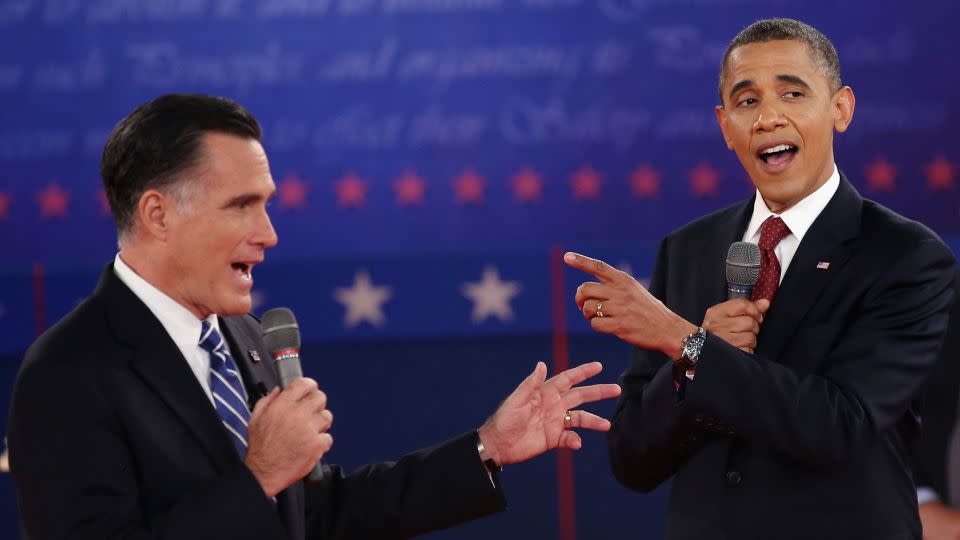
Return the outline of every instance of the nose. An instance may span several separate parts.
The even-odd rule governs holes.
[[[264,207],[262,214],[256,227],[253,242],[261,245],[265,248],[271,248],[277,245],[278,241],[278,236],[272,224],[270,217],[265,208]]]
[[[760,109],[756,120],[753,127],[755,132],[769,132],[787,125],[787,120],[775,106],[771,105],[767,105]]]

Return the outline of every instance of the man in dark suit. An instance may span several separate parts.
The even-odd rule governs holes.
[[[480,429],[388,464],[367,466],[350,475],[328,464],[321,485],[305,486],[302,480],[330,448],[332,415],[314,380],[300,378],[281,391],[257,319],[249,315],[253,269],[278,240],[266,210],[275,189],[254,117],[229,100],[193,95],[167,95],[143,105],[118,124],[104,149],[101,172],[119,235],[120,252],[104,271],[94,294],[36,341],[27,353],[14,387],[9,430],[10,462],[25,527],[32,540],[129,538],[210,539],[297,539],[405,538],[501,510],[506,506],[497,475],[499,466],[520,462],[555,447],[580,448],[580,438],[570,428],[609,429],[608,421],[574,408],[584,402],[619,395],[617,385],[573,386],[600,371],[597,363],[583,365],[546,380],[546,367],[541,362]]]
[[[593,259],[569,253],[567,263],[598,276],[600,282],[581,285],[575,298],[594,329],[620,337],[638,347],[621,381],[623,390],[608,438],[611,464],[618,481],[633,489],[646,492],[674,477],[667,519],[667,538],[892,539],[921,538],[917,504],[908,455],[917,438],[919,423],[914,401],[940,346],[951,302],[955,260],[934,232],[860,196],[834,163],[833,133],[846,131],[854,114],[854,92],[840,82],[839,62],[832,44],[820,32],[795,20],[775,19],[755,22],[733,39],[722,62],[717,117],[725,140],[758,189],[754,198],[690,223],[671,234],[661,243],[649,292],[629,276]],[[761,253],[760,275],[751,300],[727,300],[723,258],[733,241],[757,242]]]
[[[960,540],[960,428],[958,424],[958,400],[960,393],[960,302],[955,302],[951,312],[946,336],[938,357],[922,394],[922,426],[919,444],[913,457],[920,516],[924,540]],[[960,274],[954,283],[954,295],[960,294]]]

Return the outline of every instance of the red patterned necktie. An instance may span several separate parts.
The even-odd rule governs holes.
[[[752,291],[752,300],[756,301],[763,298],[771,301],[779,285],[781,272],[780,263],[774,251],[779,242],[791,232],[780,217],[770,216],[761,226],[758,246],[761,253],[761,259],[758,279]]]

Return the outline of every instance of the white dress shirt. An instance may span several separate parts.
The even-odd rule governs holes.
[[[829,202],[839,187],[839,172],[835,164],[833,172],[826,182],[818,189],[781,214],[776,214],[768,208],[761,194],[757,191],[752,217],[741,240],[758,245],[760,237],[760,228],[763,222],[771,216],[780,216],[791,232],[781,240],[774,250],[781,266],[780,282],[782,280],[806,232]]]
[[[124,262],[119,253],[115,256],[114,271],[117,276],[146,306],[158,320],[181,352],[200,385],[213,406],[214,402],[210,385],[210,354],[199,345],[202,321],[182,305],[165,294],[142,278]],[[217,316],[213,314],[205,319],[223,336],[219,328]],[[230,349],[224,337],[224,346]]]

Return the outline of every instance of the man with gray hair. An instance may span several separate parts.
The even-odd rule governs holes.
[[[330,449],[332,416],[325,395],[311,378],[298,378],[281,391],[272,359],[262,340],[260,322],[249,314],[254,270],[278,240],[266,208],[275,190],[257,122],[249,112],[230,100],[197,95],[165,95],[139,107],[116,126],[103,152],[101,174],[119,235],[120,252],[104,270],[95,293],[43,335],[29,348],[14,387],[9,430],[10,462],[25,527],[32,540],[129,538],[133,539],[399,539],[450,526],[506,508],[498,477],[499,467],[526,460],[554,448],[580,449],[581,440],[573,428],[607,430],[610,422],[576,407],[620,394],[618,385],[575,386],[600,371],[600,363],[583,364],[548,379],[542,361],[480,428],[389,463],[366,466],[351,474],[323,462],[323,482],[305,485],[304,479]]]

